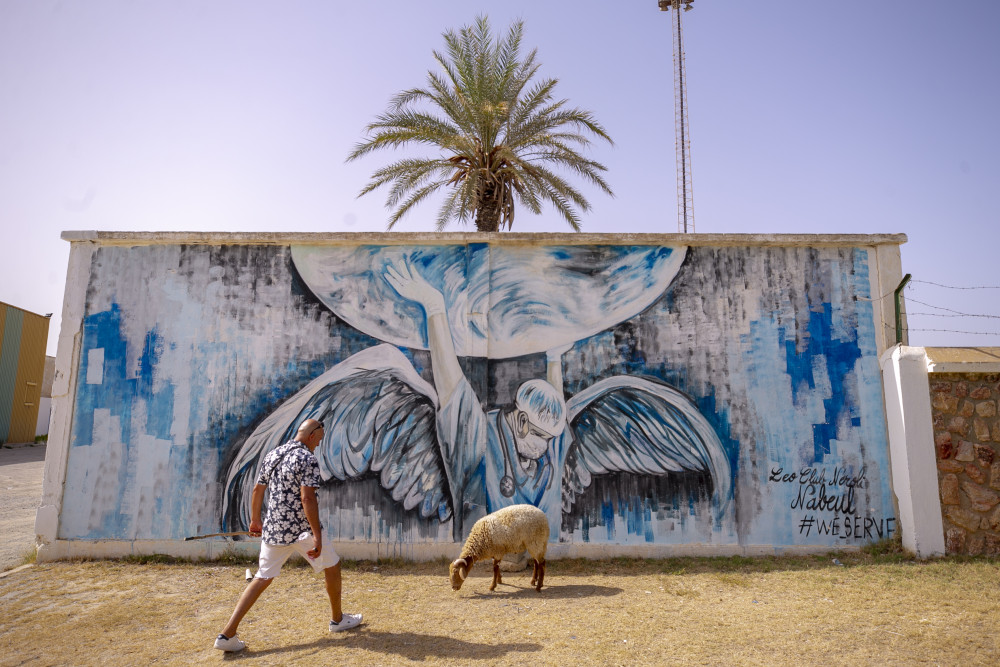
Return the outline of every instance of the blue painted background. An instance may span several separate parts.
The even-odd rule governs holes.
[[[648,476],[617,474],[596,479],[561,520],[563,541],[627,544],[841,545],[888,537],[895,531],[869,275],[869,255],[864,248],[690,248],[675,278],[647,308],[575,343],[563,356],[564,388],[569,397],[612,375],[639,375],[662,381],[691,396],[725,448],[732,471],[733,495],[724,517],[713,518],[705,496],[705,480],[696,475]],[[295,269],[291,248],[268,246],[150,246],[98,248],[91,270],[82,336],[69,461],[59,536],[65,539],[173,539],[223,528],[223,472],[243,442],[263,418],[312,379],[381,340],[346,323],[315,295]],[[322,489],[323,522],[338,539],[399,542],[452,541],[450,527],[401,509],[372,476]],[[462,357],[462,367],[485,409],[506,405],[523,379],[544,376],[545,355],[534,350],[521,356],[491,360]],[[432,382],[428,352],[399,346],[423,379]]]

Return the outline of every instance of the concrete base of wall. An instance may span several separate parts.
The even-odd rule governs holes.
[[[255,556],[259,553],[259,542],[244,540],[236,541],[219,538],[194,541],[154,540],[119,541],[58,540],[38,546],[37,562],[83,558],[113,559],[134,556],[164,555],[195,560],[213,560],[232,554]],[[550,544],[547,555],[548,560],[576,558],[592,559],[625,558],[720,557],[742,556],[749,557],[814,555],[835,552],[857,552],[859,547],[846,546],[837,550],[825,546],[723,545],[701,544],[667,545],[628,545]],[[400,559],[410,561],[428,561],[454,558],[462,548],[460,543],[387,544],[381,543],[334,542],[334,547],[342,558],[352,560]]]

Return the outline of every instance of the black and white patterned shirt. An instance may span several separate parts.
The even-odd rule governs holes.
[[[295,543],[302,533],[311,531],[302,503],[300,486],[319,487],[321,480],[318,461],[305,445],[296,441],[291,441],[268,453],[263,462],[256,484],[267,484],[269,496],[266,515],[263,522],[262,542],[272,545],[286,545]]]

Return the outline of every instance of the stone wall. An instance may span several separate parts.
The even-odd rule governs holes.
[[[1000,374],[934,373],[930,382],[932,414],[936,447],[939,483],[947,553],[1000,556],[1000,419],[998,415],[998,400],[1000,396]]]

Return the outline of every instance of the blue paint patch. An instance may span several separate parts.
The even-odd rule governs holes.
[[[654,539],[651,505],[653,501],[632,495],[620,510],[620,514],[624,520],[628,535],[641,535],[645,542],[652,543]]]
[[[631,496],[622,508],[621,513],[626,525],[627,534],[639,534],[643,532],[642,502],[638,497]]]
[[[107,410],[112,418],[117,418],[119,430],[116,435],[124,448],[118,474],[118,490],[104,491],[124,498],[126,489],[134,482],[136,459],[136,440],[141,435],[149,435],[162,440],[170,440],[174,406],[174,387],[168,382],[157,382],[157,368],[163,348],[163,343],[155,328],[146,334],[134,377],[128,376],[128,344],[122,333],[122,310],[116,302],[109,310],[89,315],[83,321],[83,341],[78,379],[71,448],[94,444],[94,415],[96,410]],[[80,537],[105,538],[128,538],[135,518],[132,514],[117,510],[108,512],[102,517],[101,526]],[[91,356],[89,351],[103,349],[103,368],[92,375],[101,379],[99,384],[87,384]],[[137,424],[134,420],[134,409],[139,402],[143,404],[146,421]]]
[[[604,501],[601,506],[601,513],[602,521],[606,529],[607,533],[606,537],[608,541],[613,541],[615,536],[614,508],[610,501]]]
[[[163,351],[162,339],[155,328],[146,334],[143,353],[139,361],[139,375],[136,381],[136,397],[147,403],[147,432],[160,440],[171,440],[171,431],[174,407],[174,386],[170,383],[164,383],[160,390],[154,393],[154,373]]]
[[[652,506],[656,503],[651,499],[644,504],[643,511],[643,521],[644,519],[643,532],[644,540],[648,543],[652,543],[654,540],[653,525],[653,519]]]
[[[728,410],[724,407],[717,404],[714,386],[710,388],[709,393],[702,397],[695,398],[695,402],[700,412],[712,427],[720,441],[728,459],[732,478],[730,488],[734,490],[739,468],[740,444],[730,436],[730,423]]]
[[[804,352],[798,353],[795,339],[784,341],[786,363],[796,406],[805,398],[807,390],[816,390],[814,368],[819,357],[830,384],[830,397],[823,399],[825,422],[813,425],[814,462],[820,463],[831,451],[831,441],[836,439],[838,424],[843,416],[852,421],[856,418],[850,413],[857,409],[849,404],[846,381],[861,356],[861,351],[855,339],[839,340],[833,336],[833,306],[829,303],[823,303],[821,309],[810,311],[808,324],[805,335],[807,339]],[[779,328],[779,336],[784,337],[786,333],[784,328]]]
[[[162,383],[158,390],[154,391],[154,378],[163,347],[162,341],[155,328],[146,334],[143,351],[139,359],[138,371],[135,377],[127,377],[127,343],[121,332],[121,310],[118,304],[112,304],[110,310],[88,316],[83,323],[83,341],[76,402],[72,446],[93,445],[93,419],[95,410],[107,409],[112,416],[120,418],[120,438],[127,448],[132,444],[132,410],[136,400],[144,401],[146,409],[145,433],[164,440],[170,440],[170,430],[173,419],[174,387],[169,383]],[[100,374],[101,384],[87,384],[90,359],[89,350],[103,349],[103,368]]]

